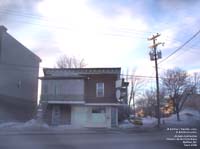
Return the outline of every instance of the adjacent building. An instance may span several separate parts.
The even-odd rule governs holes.
[[[37,105],[38,78],[39,67],[39,63],[41,62],[40,58],[28,49],[13,37],[7,32],[7,28],[3,26],[0,26],[0,122],[17,120],[15,121],[25,121],[32,118],[34,112]]]
[[[43,117],[46,122],[51,125],[66,125],[78,127],[116,127],[118,124],[118,107],[123,105],[117,100],[116,94],[116,81],[120,79],[121,68],[47,68],[42,71],[44,71],[44,77],[41,77],[42,82],[41,103],[43,111]],[[122,99],[119,94],[118,98]],[[122,89],[124,84],[121,84]],[[119,82],[118,84],[118,91],[119,89]]]

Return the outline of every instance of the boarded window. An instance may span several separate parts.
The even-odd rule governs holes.
[[[102,83],[96,83],[96,97],[104,97],[104,83],[100,82]]]

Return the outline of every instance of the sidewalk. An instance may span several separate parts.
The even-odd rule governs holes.
[[[145,128],[141,127],[129,128],[70,128],[62,129],[54,127],[51,127],[47,128],[36,128],[18,129],[0,129],[0,135],[63,135],[67,134],[65,135],[71,134],[69,135],[86,134],[123,134],[140,133],[145,133],[155,131],[159,131],[163,130],[163,128],[157,129],[159,128]]]

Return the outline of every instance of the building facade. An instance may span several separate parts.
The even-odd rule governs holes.
[[[45,121],[49,124],[54,125],[69,125],[79,127],[116,127],[118,124],[118,107],[121,105],[118,101],[116,97],[116,89],[115,85],[116,81],[120,79],[120,75],[121,69],[119,68],[72,68],[66,69],[60,68],[62,69],[44,69],[44,77],[41,77],[42,82],[42,86],[41,99],[40,101],[43,108],[43,117]]]
[[[33,53],[14,38],[7,32],[7,28],[3,26],[0,26],[0,84],[0,122],[17,120],[21,121],[25,121],[32,118],[34,112],[37,105],[38,78],[39,64],[41,61],[39,57]]]

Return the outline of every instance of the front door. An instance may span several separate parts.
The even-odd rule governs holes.
[[[61,111],[59,110],[61,110],[59,105],[53,105],[52,112],[52,125],[59,125],[60,124],[61,116]]]
[[[116,127],[117,125],[117,111],[115,107],[111,107],[111,127]]]

